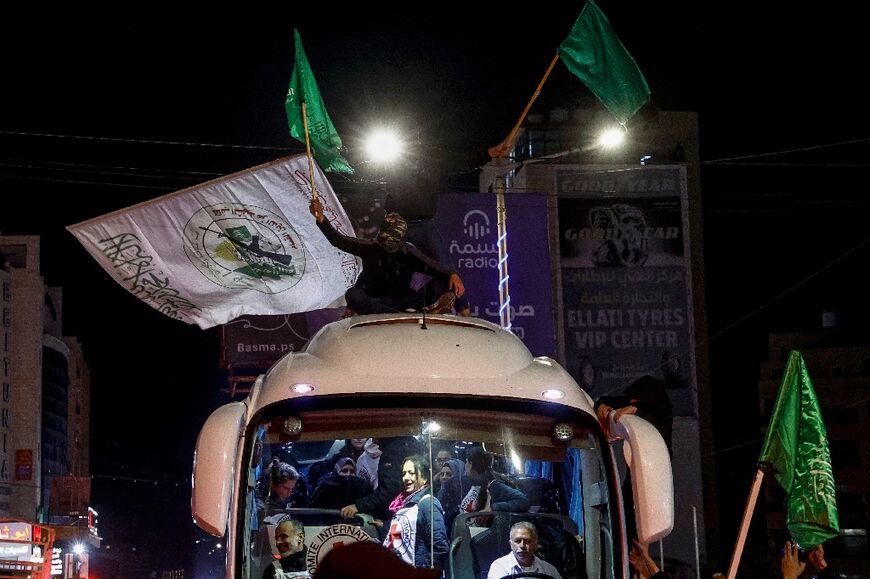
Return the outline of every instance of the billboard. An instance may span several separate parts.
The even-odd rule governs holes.
[[[569,371],[593,398],[620,393],[633,381],[647,374],[666,381],[675,416],[697,416],[694,374],[691,281],[686,180],[683,166],[638,166],[622,169],[587,167],[556,171],[555,184],[559,199],[558,218],[565,359]]]
[[[508,193],[505,197],[506,213],[509,286],[512,330],[536,356],[555,356],[555,346],[552,304],[551,264],[548,231],[547,195],[536,193]],[[496,193],[452,193],[439,196],[435,221],[446,246],[450,266],[455,269],[462,279],[468,295],[472,315],[498,324],[500,320],[498,229]]]
[[[301,350],[312,336],[327,323],[339,319],[343,312],[343,308],[325,308],[297,314],[275,315],[245,315],[222,325],[222,348],[223,354],[222,365],[226,368],[266,369],[286,354]]]

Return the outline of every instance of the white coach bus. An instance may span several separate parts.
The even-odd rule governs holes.
[[[451,458],[463,459],[466,448],[483,446],[494,467],[527,496],[529,507],[517,512],[487,510],[447,517],[446,532],[449,550],[441,565],[447,579],[484,579],[493,560],[510,552],[508,532],[513,522],[530,521],[538,531],[537,556],[555,566],[563,579],[610,579],[630,577],[622,491],[614,454],[593,409],[593,401],[561,366],[548,357],[534,357],[516,336],[496,325],[474,318],[401,314],[350,317],[327,325],[312,338],[304,350],[286,355],[258,379],[246,399],[217,409],[206,422],[197,441],[193,472],[192,515],[197,525],[226,544],[226,578],[261,579],[265,568],[276,560],[274,526],[290,516],[305,525],[305,572],[317,578],[317,566],[329,550],[350,541],[381,541],[390,521],[375,520],[375,514],[362,512],[343,519],[339,508],[286,508],[266,512],[263,507],[273,460],[292,464],[301,476],[295,492],[313,491],[316,465],[327,464],[338,448],[356,438],[386,442],[400,437],[413,442],[430,465],[439,450],[448,449]],[[673,487],[669,453],[658,431],[640,417],[628,415],[612,428],[623,441],[624,452],[631,469],[637,536],[647,543],[667,535],[673,527]],[[425,475],[427,481],[440,480],[438,465]]]

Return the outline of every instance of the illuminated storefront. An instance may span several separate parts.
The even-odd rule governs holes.
[[[0,520],[0,574],[4,577],[27,577],[49,579],[54,539],[54,530],[45,526],[11,520]]]

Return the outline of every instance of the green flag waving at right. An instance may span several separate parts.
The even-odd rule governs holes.
[[[773,466],[775,477],[786,492],[787,527],[795,541],[807,549],[840,534],[831,461],[826,432],[819,406],[804,360],[799,352],[791,351],[759,460]]]
[[[592,0],[587,0],[569,35],[558,48],[558,54],[572,73],[579,77],[622,125],[648,101],[650,90],[644,77],[636,63],[612,29],[607,18]]]

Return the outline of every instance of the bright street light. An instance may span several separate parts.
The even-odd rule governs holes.
[[[605,148],[614,148],[622,144],[625,139],[625,128],[610,128],[601,133],[599,137],[598,144]]]
[[[403,152],[403,143],[398,133],[392,129],[378,129],[371,134],[365,141],[365,148],[369,158],[373,163],[380,164],[389,164],[394,162],[402,156]]]

